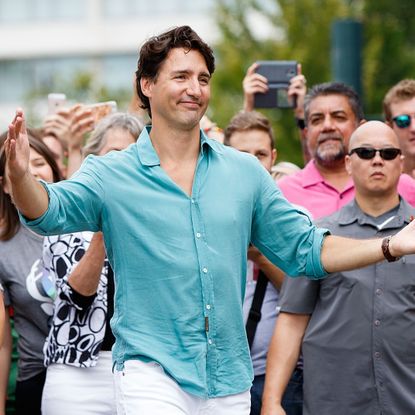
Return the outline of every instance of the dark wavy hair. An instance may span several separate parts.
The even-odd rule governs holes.
[[[328,82],[326,83],[318,84],[314,86],[310,89],[305,97],[304,103],[305,119],[305,123],[307,124],[309,119],[310,107],[312,101],[316,98],[320,96],[334,95],[338,95],[346,97],[353,113],[356,119],[357,123],[361,121],[364,117],[364,115],[361,101],[358,95],[354,89],[350,86],[340,82]]]
[[[15,207],[9,194],[4,191],[3,186],[0,186],[0,240],[5,241],[9,240],[16,234],[20,227],[20,223],[16,207]],[[46,159],[46,161],[52,170],[54,183],[62,179],[61,174],[54,158],[48,147],[45,145],[36,131],[31,129],[27,129],[30,147]],[[7,132],[0,135],[0,177],[2,177],[4,182],[5,176],[6,158],[3,146],[5,140],[7,136]]]
[[[212,75],[215,69],[215,62],[212,49],[203,41],[195,31],[188,26],[179,26],[157,36],[152,37],[144,43],[140,50],[136,73],[136,83],[137,93],[142,103],[141,107],[147,110],[151,118],[151,112],[150,103],[148,97],[143,94],[140,83],[141,78],[146,78],[152,80],[156,80],[161,66],[171,50],[175,48],[183,48],[188,51],[193,50],[199,51],[204,58],[209,72]]]

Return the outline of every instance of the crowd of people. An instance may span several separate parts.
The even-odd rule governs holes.
[[[205,116],[215,64],[212,49],[187,25],[167,31],[146,41],[140,51],[129,113],[114,113],[96,123],[89,107],[78,104],[47,115],[40,129],[28,128],[23,110],[19,109],[0,139],[0,415],[4,414],[12,347],[12,321],[18,334],[18,367],[14,413],[19,415],[54,414],[243,415],[400,415],[415,412],[415,312],[415,221],[415,80],[403,80],[388,90],[383,103],[385,121],[366,121],[358,94],[349,86],[335,81],[316,85],[308,89],[300,67],[288,86],[288,97],[296,96],[294,113],[286,112],[298,126],[305,168],[278,160],[274,134],[269,120],[254,108],[254,95],[267,92],[269,84],[252,63],[243,81],[244,106],[223,130]]]

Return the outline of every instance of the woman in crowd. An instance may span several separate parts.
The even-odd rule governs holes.
[[[16,414],[33,415],[40,414],[41,397],[46,373],[43,363],[43,354],[42,350],[45,338],[48,332],[48,320],[52,313],[52,304],[45,290],[46,285],[41,270],[41,265],[43,237],[37,235],[20,224],[17,211],[13,205],[10,190],[5,172],[5,154],[1,151],[0,158],[0,281],[4,289],[5,307],[13,306],[15,327],[19,335],[18,344],[19,357],[18,364],[18,373],[16,387]],[[30,171],[36,178],[49,182],[55,182],[60,180],[60,172],[52,155],[47,147],[33,131],[28,130],[30,149]],[[11,350],[11,331],[8,317],[6,318],[4,333],[5,338],[3,346],[0,350],[0,379],[1,397],[5,396],[9,369]],[[2,406],[0,413],[4,410]]]
[[[106,258],[103,238],[101,233],[82,232],[70,234],[46,237],[44,247],[44,272],[54,282],[49,293],[54,300],[54,312],[52,324],[44,349],[47,375],[42,402],[42,415],[68,414],[99,415],[112,415],[116,413],[112,368],[111,350],[114,340],[109,324],[113,311],[114,283],[112,270]],[[84,156],[93,155],[102,156],[112,150],[121,150],[136,141],[142,128],[139,121],[132,115],[117,113],[102,120],[96,127],[83,151]]]

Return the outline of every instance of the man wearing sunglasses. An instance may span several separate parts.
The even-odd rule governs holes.
[[[394,265],[386,261],[352,271],[333,273],[327,279],[319,281],[308,281],[303,278],[287,279],[284,283],[280,304],[281,310],[280,318],[288,314],[292,316],[289,337],[278,322],[268,356],[265,392],[263,400],[263,415],[284,414],[275,399],[294,366],[301,346],[304,359],[304,415],[358,415],[403,414],[415,413],[415,396],[413,392],[415,373],[412,369],[415,356],[413,328],[415,324],[415,299],[414,292],[415,256],[411,255],[401,259],[388,258]],[[371,121],[360,126],[353,134],[350,141],[350,150],[345,160],[347,172],[351,175],[355,186],[355,199],[337,212],[318,221],[319,225],[328,228],[334,235],[369,239],[383,237],[396,233],[412,220],[415,210],[398,195],[397,187],[403,164],[399,141],[390,127],[380,121]]]
[[[398,137],[404,158],[404,163],[403,172],[415,177],[415,80],[411,79],[406,79],[401,81],[390,89],[385,96],[383,103],[384,114],[386,122],[394,131]]]
[[[312,158],[301,171],[279,181],[280,188],[286,198],[292,203],[305,207],[316,219],[334,213],[354,198],[354,185],[345,168],[345,157],[351,135],[359,125],[365,121],[359,97],[351,87],[342,83],[331,82],[316,85],[309,90],[305,98],[304,108],[306,125],[305,131],[309,152]],[[411,205],[415,206],[415,182],[407,175],[402,175],[399,182],[398,191]]]

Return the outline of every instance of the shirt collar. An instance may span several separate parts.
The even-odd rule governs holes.
[[[319,183],[324,183],[329,185],[325,180],[317,168],[315,164],[315,159],[311,159],[301,171],[302,180],[302,184],[303,188],[315,185]],[[343,190],[340,192],[342,193],[350,188],[354,186],[351,178]]]
[[[153,166],[160,165],[160,160],[158,155],[154,148],[150,138],[149,133],[151,129],[151,126],[146,126],[142,131],[136,144],[139,158],[142,164],[149,167]],[[206,137],[202,130],[200,130],[201,150],[201,154],[204,155],[207,147],[220,154],[222,153],[222,145],[214,140],[210,139]]]
[[[360,208],[354,198],[353,201],[348,204],[339,212],[338,221],[339,225],[346,226],[351,224],[357,222],[361,225],[367,224],[372,225],[373,224],[368,217]],[[408,224],[410,221],[411,215],[413,215],[413,208],[410,207],[407,202],[400,197],[400,201],[399,206],[397,212],[393,218],[382,227],[382,229],[394,229],[403,227],[404,224]]]

